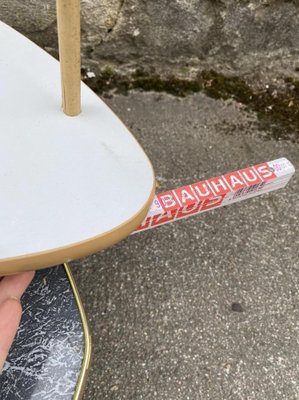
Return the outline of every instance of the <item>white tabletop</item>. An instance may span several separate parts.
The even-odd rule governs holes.
[[[82,113],[77,117],[66,117],[60,109],[60,75],[58,62],[23,36],[4,24],[0,22],[0,70],[1,74],[0,85],[0,274],[21,269],[37,268],[72,259],[106,247],[130,233],[140,222],[145,214],[154,193],[154,178],[152,166],[136,140],[114,114],[86,85],[82,84]]]

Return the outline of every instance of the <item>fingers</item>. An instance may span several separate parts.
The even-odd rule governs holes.
[[[25,272],[15,275],[8,276],[4,277],[0,282],[0,304],[7,299],[12,298],[20,299],[22,295],[30,283],[34,276],[34,271],[28,271],[30,272]],[[1,330],[0,333],[1,336]]]
[[[20,302],[15,299],[11,298],[6,300],[0,304],[0,370],[2,369],[10,348],[11,346],[21,319],[22,310]]]
[[[5,361],[21,320],[22,310],[20,299],[22,295],[30,283],[34,276],[34,272],[26,272],[15,275],[4,277],[0,280],[0,373]]]

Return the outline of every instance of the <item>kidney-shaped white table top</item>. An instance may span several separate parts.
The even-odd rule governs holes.
[[[15,30],[0,22],[0,41],[1,45],[0,62],[0,275],[44,267],[71,260],[100,250],[122,239],[135,229],[145,216],[154,195],[154,176],[152,167],[147,157],[133,136],[113,113],[86,85],[82,84],[82,113],[76,117],[69,117],[63,114],[60,107],[60,69],[57,61]]]

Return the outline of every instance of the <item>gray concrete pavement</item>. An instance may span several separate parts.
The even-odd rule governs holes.
[[[84,302],[93,338],[93,363],[84,399],[136,400],[299,400],[299,273],[298,246],[299,234],[298,173],[285,189],[132,236],[112,248],[71,264]],[[286,140],[266,139],[270,133],[259,131],[256,115],[247,113],[239,103],[211,99],[202,94],[187,97],[182,99],[155,93],[132,93],[128,96],[114,96],[108,102],[139,140],[151,159],[155,169],[160,191],[286,155],[299,168],[299,145]]]

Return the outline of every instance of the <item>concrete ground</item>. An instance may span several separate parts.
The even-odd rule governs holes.
[[[299,400],[299,228],[298,173],[286,189],[131,236],[112,248],[72,264],[74,273],[85,307],[93,339],[93,361],[84,399],[140,400]],[[202,94],[179,98],[153,93],[132,93],[127,96],[117,95],[107,101],[140,141],[153,163],[160,191],[166,190],[285,155],[299,168],[299,145],[286,140],[269,139],[269,132],[259,131],[256,115],[247,113],[241,104],[211,99]]]

